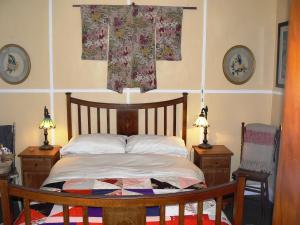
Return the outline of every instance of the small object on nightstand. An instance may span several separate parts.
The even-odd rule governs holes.
[[[46,109],[46,105],[44,108],[44,118],[41,123],[39,127],[40,129],[44,129],[44,133],[45,139],[44,144],[38,149],[45,150],[49,150],[53,149],[53,146],[48,144],[50,143],[49,142],[47,138],[48,134],[48,129],[51,129],[56,127],[55,123],[54,122],[51,118],[47,108]]]
[[[21,165],[22,177],[23,185],[28,187],[35,188],[40,188],[45,179],[47,178],[52,167],[60,158],[60,153],[59,153],[61,146],[53,146],[53,149],[48,151],[40,150],[38,146],[31,146],[28,147],[18,155],[21,159]]]
[[[229,182],[230,180],[231,157],[233,154],[226,146],[222,145],[213,145],[212,149],[206,150],[208,149],[202,149],[197,146],[193,146],[194,152],[194,161],[195,165],[199,167],[203,171],[205,178],[206,183],[208,187],[217,185]]]
[[[213,147],[209,144],[208,145],[207,134],[207,129],[209,125],[207,119],[208,112],[208,108],[207,105],[204,109],[203,107],[199,116],[193,125],[194,126],[199,127],[203,127],[204,129],[204,136],[203,143],[198,145],[198,147],[204,149],[209,149]]]

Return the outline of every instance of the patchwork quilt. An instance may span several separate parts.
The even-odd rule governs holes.
[[[45,184],[41,189],[59,192],[83,194],[84,195],[105,195],[109,196],[142,195],[149,195],[180,192],[194,190],[199,190],[206,187],[205,183],[200,182],[196,179],[180,177],[169,177],[167,178],[125,178],[115,179],[111,178],[103,179],[74,179]],[[63,211],[62,206],[46,203],[32,202],[30,206],[31,210],[31,224],[59,225],[63,224]],[[204,202],[203,223],[205,225],[216,224],[214,223],[215,213],[215,201],[211,200]],[[185,225],[197,225],[197,207],[196,203],[187,203],[185,206]],[[166,225],[178,225],[178,205],[166,206]],[[88,208],[89,222],[90,225],[102,225],[102,209],[91,207]],[[73,225],[79,225],[83,223],[82,216],[82,208],[74,206],[75,207],[69,206],[70,224]],[[147,225],[159,225],[159,207],[147,207]],[[14,224],[19,225],[25,224],[25,217],[22,213]],[[230,223],[224,214],[222,214],[222,225],[229,224]]]

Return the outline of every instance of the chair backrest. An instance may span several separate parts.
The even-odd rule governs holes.
[[[242,122],[241,155],[241,163],[240,168],[257,171],[262,171],[271,173],[274,169],[275,141],[275,137],[278,130],[275,126],[265,124],[257,123],[250,123],[246,125]]]
[[[12,125],[0,125],[0,144],[4,145],[3,146],[8,148],[11,152],[11,153],[15,154],[15,124],[10,124]],[[15,163],[13,159],[13,167]]]

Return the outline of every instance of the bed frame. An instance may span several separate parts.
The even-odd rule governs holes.
[[[181,135],[183,140],[186,142],[187,116],[187,93],[183,93],[182,97],[166,101],[148,103],[134,104],[117,104],[96,102],[88,101],[72,97],[71,98],[71,93],[66,93],[67,103],[67,113],[68,135],[68,141],[72,138],[73,134],[83,134],[82,111],[84,107],[87,111],[87,133],[92,134],[92,118],[91,113],[92,109],[96,109],[97,127],[97,133],[111,133],[111,122],[116,121],[117,129],[116,127],[117,134],[130,136],[131,135],[142,134],[139,131],[139,115],[140,111],[144,111],[145,117],[144,124],[145,128],[144,133],[146,134],[150,133],[148,128],[150,122],[149,111],[154,109],[154,135],[160,134],[158,130],[158,119],[159,109],[163,107],[163,116],[164,120],[163,125],[163,133],[160,135],[167,135],[168,121],[168,110],[172,110],[173,117],[172,121],[173,121],[172,127],[173,127],[172,135],[177,137],[177,128],[178,124],[177,115],[177,106],[182,104],[182,130]],[[77,126],[78,130],[75,130],[72,121],[72,104],[74,104],[77,109]],[[103,131],[104,124],[101,124],[100,120],[100,115],[103,110],[106,111],[106,132]],[[111,111],[116,109],[116,118],[111,118]]]
[[[166,205],[179,204],[179,225],[184,225],[184,207],[185,203],[194,202],[198,203],[197,225],[202,225],[203,201],[214,198],[216,201],[216,213],[215,224],[221,225],[221,212],[223,204],[223,197],[234,193],[233,225],[242,225],[245,181],[245,177],[239,177],[236,181],[202,190],[170,194],[165,194],[150,196],[119,196],[117,197],[60,193],[29,188],[17,185],[10,184],[8,181],[8,175],[0,175],[0,187],[2,211],[4,225],[9,225],[13,224],[10,201],[12,196],[23,200],[26,225],[31,224],[30,213],[30,201],[45,202],[62,205],[64,214],[64,225],[70,224],[68,206],[82,206],[83,212],[83,224],[88,225],[88,207],[103,207],[103,225],[146,225],[146,207],[155,206],[159,206],[160,210],[160,225],[165,225],[165,209]],[[148,134],[148,126],[149,120],[148,113],[152,108],[154,111],[154,134],[158,134],[158,109],[162,107],[164,120],[163,125],[163,135],[167,135],[167,112],[168,108],[173,108],[173,135],[177,134],[177,105],[182,103],[182,127],[181,136],[186,142],[187,108],[187,95],[185,92],[181,98],[161,102],[137,104],[120,104],[100,103],[83,100],[71,97],[71,93],[66,93],[67,99],[67,111],[68,139],[70,140],[74,134],[83,134],[81,115],[82,115],[82,108],[86,107],[87,111],[87,133],[92,133],[91,109],[96,107],[97,117],[97,132],[101,133],[100,113],[102,109],[106,110],[106,132],[110,134],[110,127],[111,119],[110,110],[116,109],[117,133],[120,134],[131,135],[140,133],[138,121],[139,110],[145,110],[145,134]],[[77,105],[77,132],[72,130],[72,109],[71,104]]]

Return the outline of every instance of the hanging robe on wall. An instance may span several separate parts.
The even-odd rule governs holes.
[[[108,71],[107,88],[122,93],[123,88],[128,88],[139,87],[142,93],[156,88],[156,60],[181,60],[181,38],[182,16],[183,9],[180,7],[163,7],[141,6],[90,6],[81,6],[82,20],[82,59],[99,60],[105,60],[107,57],[107,46],[109,46],[108,53]],[[109,45],[107,40],[108,26],[109,28]]]

